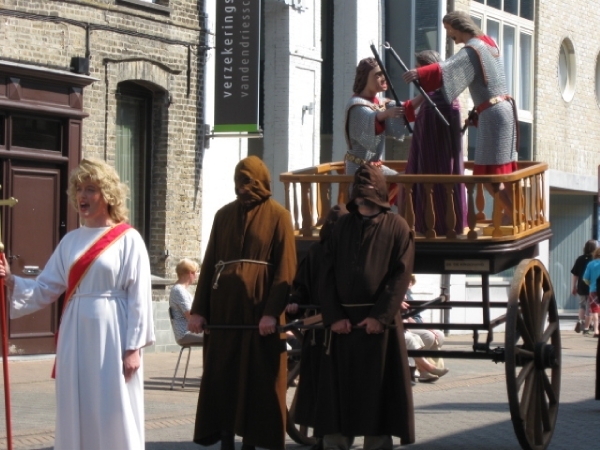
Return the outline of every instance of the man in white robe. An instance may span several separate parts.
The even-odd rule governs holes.
[[[56,394],[57,404],[55,449],[73,450],[78,449],[144,449],[144,436],[143,365],[126,381],[123,371],[123,356],[126,350],[140,349],[154,342],[151,296],[151,280],[149,260],[144,242],[138,232],[132,228],[110,245],[91,265],[69,302],[62,316],[57,347],[56,374]],[[59,244],[42,272],[35,280],[15,277],[11,301],[11,318],[17,318],[40,310],[56,300],[66,290],[69,270],[73,264],[108,227],[92,228],[82,227],[67,234]]]

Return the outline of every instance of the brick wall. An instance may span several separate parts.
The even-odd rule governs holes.
[[[116,111],[119,83],[133,80],[153,93],[152,122],[150,228],[148,245],[153,275],[173,280],[175,264],[184,257],[200,260],[200,251],[202,190],[200,181],[202,154],[200,125],[204,122],[202,86],[204,73],[204,35],[203,0],[164,0],[157,4],[170,7],[170,12],[113,0],[71,0],[67,2],[43,0],[0,0],[0,7],[11,14],[0,15],[0,38],[3,42],[1,59],[68,71],[72,56],[86,56],[86,27],[91,26],[89,34],[90,75],[98,80],[84,90],[84,110],[90,116],[83,121],[83,156],[95,156],[114,163],[116,140]],[[157,336],[156,351],[172,350],[177,347],[174,343],[166,309],[169,289],[160,281],[153,285],[154,312]],[[39,20],[39,16],[51,17],[51,20]]]
[[[548,162],[551,169],[582,175],[597,176],[597,168],[600,163],[600,114],[598,103],[597,81],[600,76],[597,72],[600,43],[594,37],[600,24],[600,13],[597,8],[590,8],[589,3],[582,1],[567,3],[554,0],[539,3],[535,51],[536,55],[535,97],[536,111],[534,119],[536,139],[534,149],[537,160]],[[564,38],[570,39],[574,46],[576,66],[575,93],[573,99],[567,102],[562,97],[559,86],[558,73],[558,65],[560,45]]]

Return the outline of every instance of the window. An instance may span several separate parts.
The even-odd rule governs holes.
[[[406,65],[411,68],[415,66],[414,53],[425,50],[435,50],[443,56],[445,52],[445,33],[442,24],[442,18],[446,10],[446,0],[385,0],[385,21],[384,40],[388,41]],[[381,55],[396,92],[400,99],[410,98],[416,94],[412,85],[407,85],[402,79],[403,70],[396,61],[387,52]]]
[[[529,20],[533,20],[534,4],[534,0],[473,0],[476,2],[498,10],[503,11],[509,14]]]
[[[7,150],[15,149],[22,151],[39,150],[56,152],[62,154],[67,151],[65,144],[68,140],[68,137],[63,135],[68,132],[65,119],[24,114],[20,112],[15,113],[4,111],[0,113],[0,148]]]
[[[149,171],[150,151],[149,147],[150,139],[150,122],[152,107],[152,92],[131,82],[125,82],[118,85],[117,99],[116,144],[115,167],[122,181],[129,186],[130,192],[128,203],[130,224],[136,228],[147,241],[149,229],[148,225],[149,215]]]
[[[575,90],[576,69],[575,52],[572,42],[567,37],[562,42],[560,47],[559,54],[558,72],[559,86],[563,99],[568,102],[572,100]]]
[[[21,147],[33,149],[57,151],[61,151],[62,137],[62,121],[55,119],[43,118],[27,116],[12,116],[12,138],[11,147]]]

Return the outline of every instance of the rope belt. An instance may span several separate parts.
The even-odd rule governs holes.
[[[226,265],[237,263],[251,263],[265,265],[270,266],[273,264],[263,261],[254,260],[248,259],[240,259],[236,260],[226,261],[219,260],[215,265],[216,272],[215,276],[215,280],[213,284],[213,289],[218,289],[218,281],[222,271]]]
[[[502,95],[494,97],[484,102],[477,106],[476,110],[477,114],[481,114],[483,111],[492,106],[503,101],[505,101],[511,99],[510,95],[505,94],[507,95]]]
[[[348,152],[345,155],[345,160],[347,160],[358,165],[370,165],[374,166],[379,167],[383,164],[381,160],[375,161],[368,161],[364,159],[355,156]]]

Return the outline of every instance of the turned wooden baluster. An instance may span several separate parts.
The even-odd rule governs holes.
[[[492,235],[494,237],[501,237],[503,236],[501,228],[502,214],[502,203],[500,199],[500,183],[492,183],[493,197],[494,198],[493,203],[492,223],[494,228]]]
[[[413,193],[413,183],[404,183],[404,192],[406,193],[405,198],[405,206],[404,217],[414,237],[416,235],[415,226],[415,217],[412,192]]]
[[[317,221],[317,226],[322,226],[325,222],[328,215],[331,209],[331,183],[317,183],[317,210],[318,214]]]
[[[475,203],[477,208],[476,219],[479,220],[485,220],[486,216],[484,211],[485,205],[485,200],[483,184],[479,183],[481,184],[477,184],[476,195],[476,199]]]
[[[541,200],[540,205],[540,213],[541,217],[540,224],[541,225],[547,222],[545,212],[545,173],[541,173],[543,174],[540,174],[540,180],[541,184],[540,191]]]
[[[536,183],[538,187],[537,206],[537,218],[536,225],[541,225],[542,223],[542,219],[543,211],[542,207],[543,201],[543,193],[542,178],[542,174],[538,174],[537,176],[536,174]]]
[[[301,183],[301,202],[302,224],[302,236],[307,237],[312,237],[312,228],[313,224],[311,196],[311,183]]]
[[[469,229],[467,236],[468,240],[476,240],[478,237],[477,233],[475,229],[476,228],[477,216],[475,212],[475,199],[474,197],[475,183],[466,183],[467,193],[467,204],[468,208],[467,215],[467,221]]]
[[[294,229],[296,230],[300,230],[299,215],[298,199],[297,194],[297,183],[293,183],[292,185],[293,189],[293,211]]]
[[[514,235],[518,234],[520,230],[519,224],[521,220],[521,214],[517,206],[516,191],[517,189],[516,184],[519,182],[509,182],[510,190],[509,198],[512,199],[512,210],[510,212],[512,219],[513,236]]]
[[[529,200],[527,206],[529,210],[528,214],[531,219],[532,228],[537,225],[537,213],[538,209],[537,208],[539,203],[537,198],[538,192],[537,194],[536,177],[534,176],[527,178],[530,187],[529,190],[529,196],[528,194]]]
[[[456,226],[456,218],[454,206],[454,184],[444,184],[444,187],[446,195],[446,214],[445,221],[447,229],[446,237],[449,239],[454,239],[457,237]]]
[[[436,233],[434,228],[435,224],[435,217],[433,197],[433,190],[434,184],[430,183],[424,183],[423,185],[425,196],[425,236],[426,238],[430,238],[432,239],[436,237]]]
[[[524,201],[523,180],[520,180],[514,183],[515,187],[514,192],[514,203],[513,207],[516,212],[517,218],[515,224],[518,228],[517,228],[516,232],[521,232],[527,230],[527,216],[526,211],[524,207]]]
[[[346,204],[348,200],[349,196],[349,191],[350,183],[340,183],[339,185],[338,200],[337,204]]]
[[[291,211],[290,198],[290,183],[288,182],[284,182],[284,187],[285,203],[285,207],[287,211]]]

